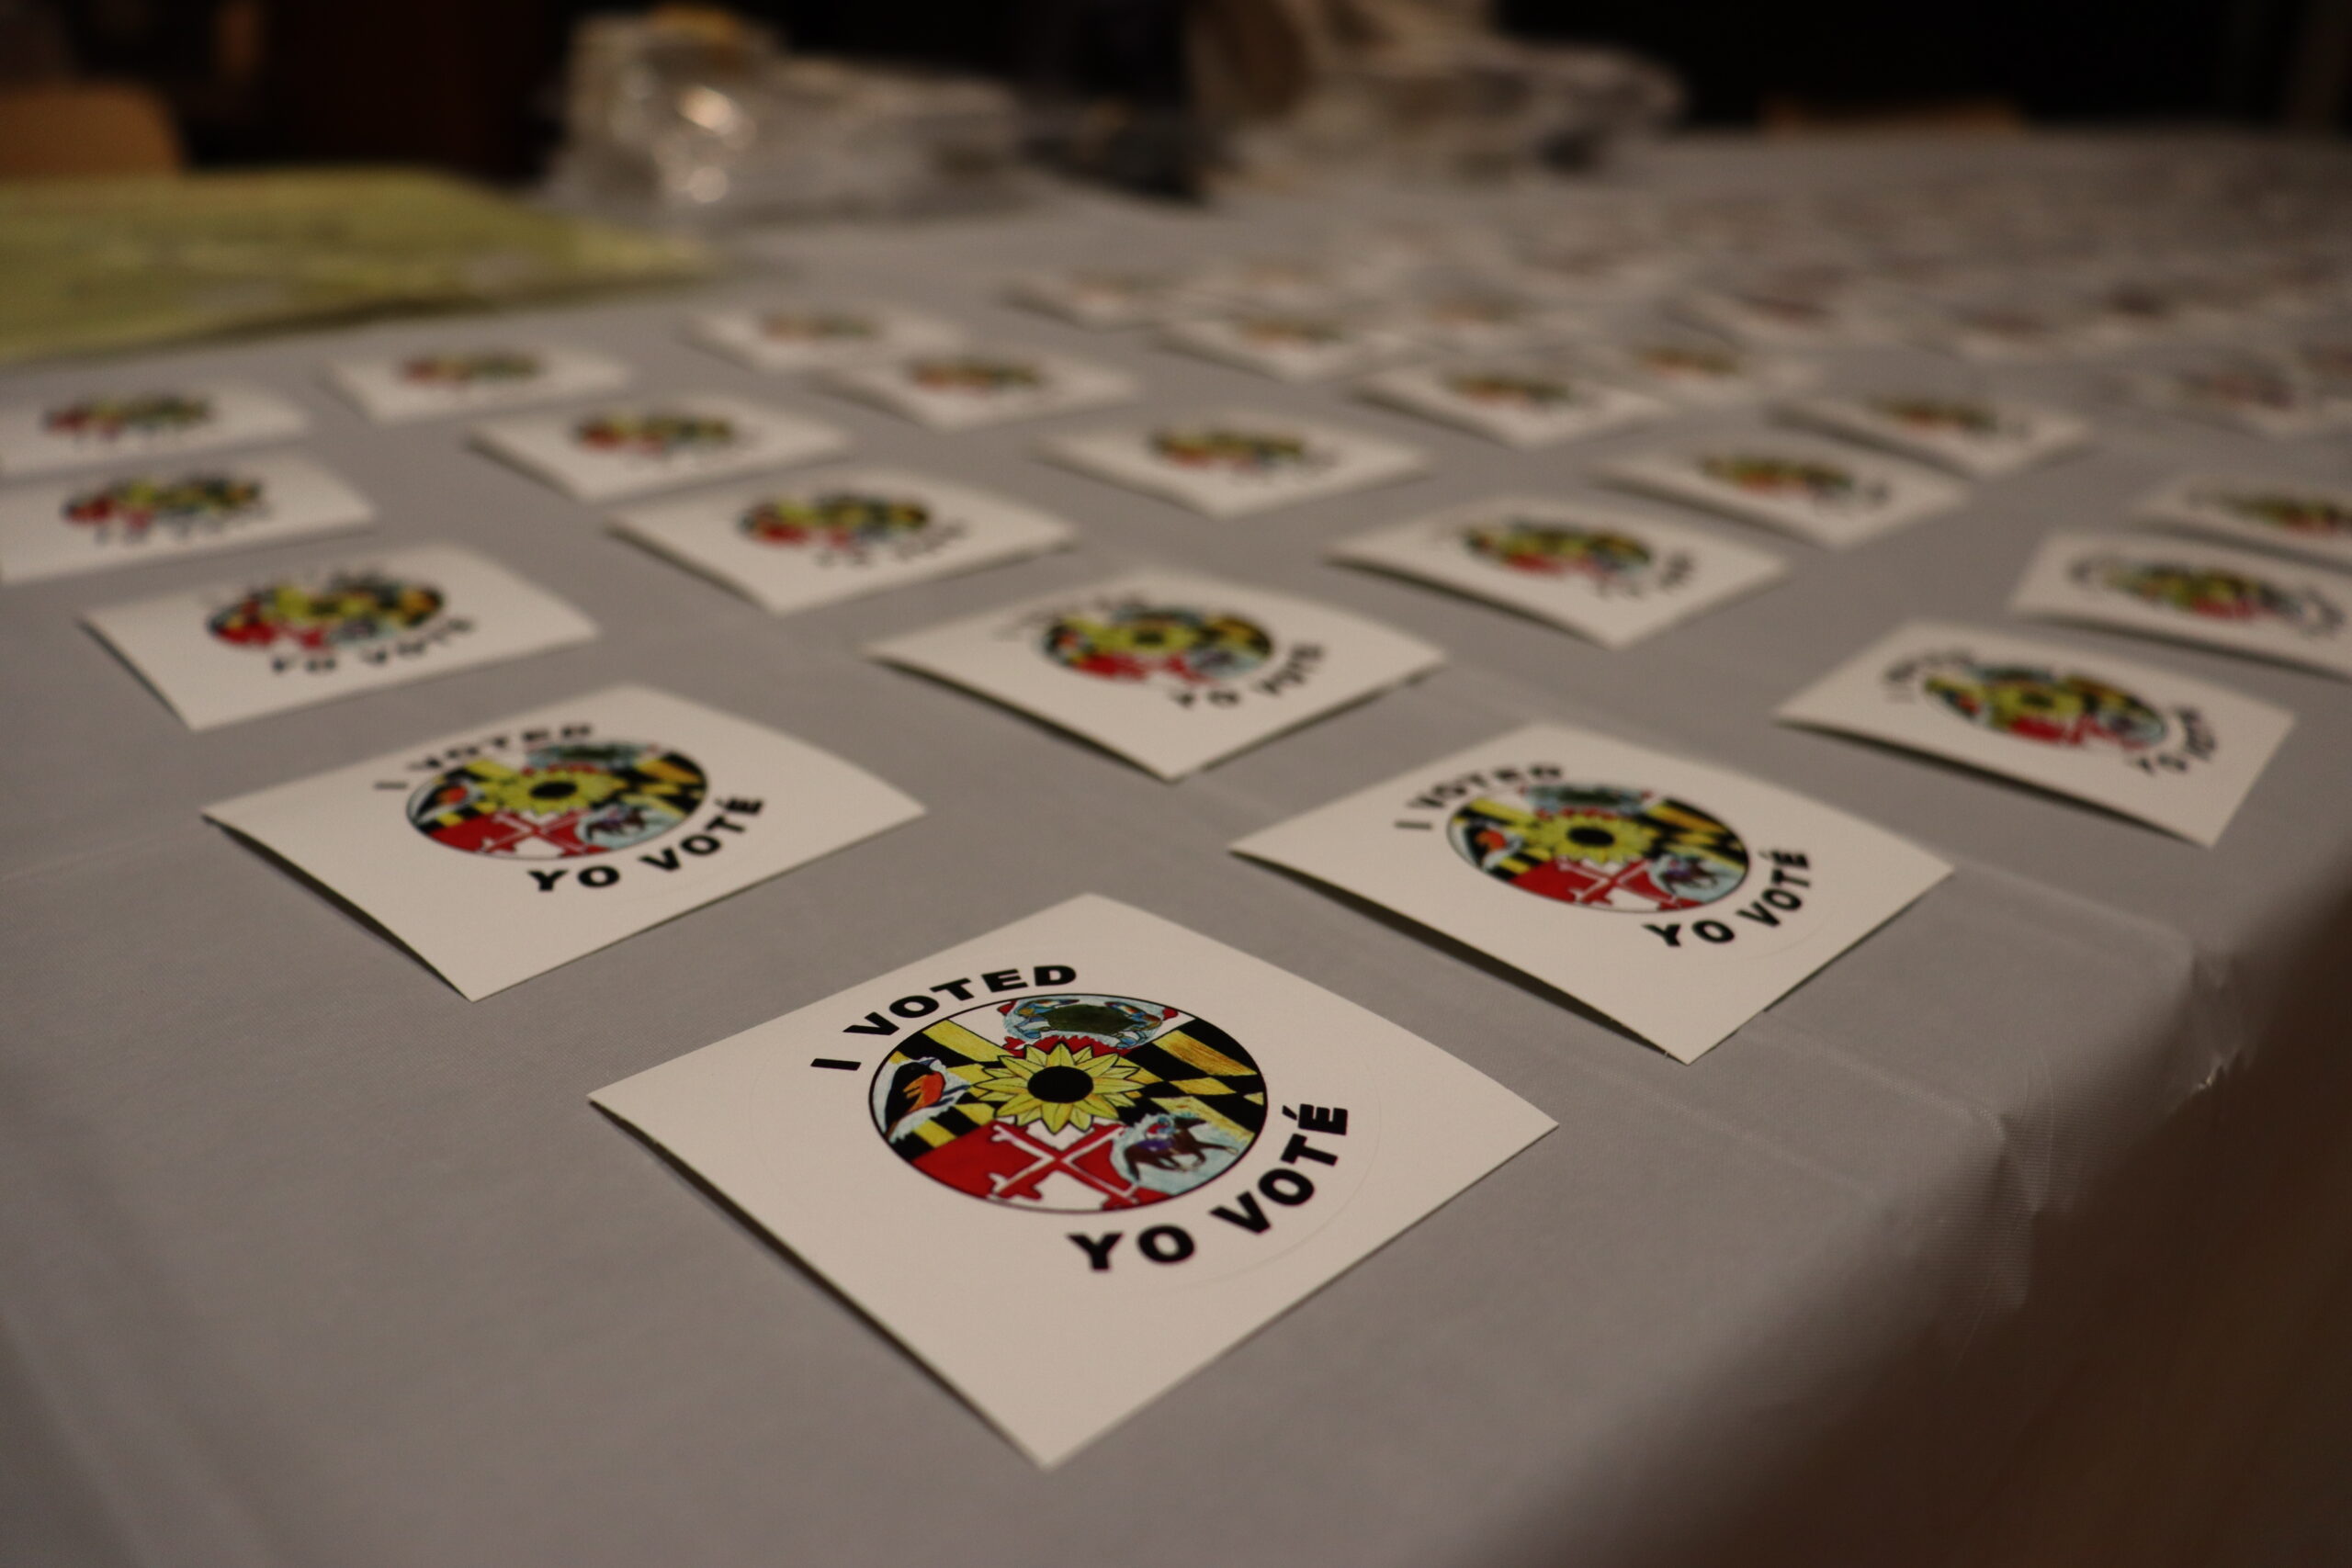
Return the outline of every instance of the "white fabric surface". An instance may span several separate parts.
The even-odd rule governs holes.
[[[597,512],[464,447],[464,423],[374,427],[321,385],[326,360],[465,333],[449,321],[176,352],[141,363],[254,380],[311,408],[314,453],[379,503],[376,533],[6,589],[0,598],[6,723],[0,910],[10,1008],[0,1039],[0,1557],[28,1563],[374,1568],[804,1563],[1645,1564],[1703,1560],[1833,1457],[1867,1537],[1815,1560],[1922,1562],[2136,1276],[2180,1237],[2132,1190],[2261,1136],[2215,1112],[2295,987],[2352,987],[2323,945],[2352,891],[2352,706],[2326,677],[2093,632],[2065,634],[2287,705],[2299,727],[2217,851],[1908,755],[1772,725],[1772,705],[1897,620],[1917,614],[2000,624],[2015,576],[2045,530],[2102,526],[2170,472],[2243,468],[2352,479],[2341,438],[2272,445],[2105,401],[2105,364],[1975,371],[1905,348],[1834,355],[1831,389],[1901,367],[2093,411],[2099,444],[2082,457],[1982,489],[1966,509],[1842,555],[1800,549],[1789,581],[1618,654],[1489,607],[1319,560],[1334,537],[1487,493],[1576,491],[1588,461],[1657,440],[1653,429],[1532,454],[997,302],[994,284],[1021,266],[1272,248],[1333,215],[1283,208],[1214,219],[1104,209],[781,241],[814,288],[885,298],[1136,371],[1155,409],[1243,400],[1323,412],[1431,450],[1430,477],[1236,523],[1214,522],[1034,459],[1040,435],[1103,422],[1102,412],[951,435],[719,360],[682,335],[686,310],[760,298],[774,279],[527,315],[514,329],[620,355],[649,387],[753,393],[853,431],[856,458],[988,486],[1078,522],[1080,550],[778,619],[603,532]],[[1459,1055],[1558,1119],[1559,1132],[1055,1473],[1041,1474],[842,1302],[586,1104],[588,1090],[1085,890],[1146,907],[1329,987]],[[1229,840],[1385,775],[1534,719],[1561,719],[1751,771],[1904,832],[1961,867],[1954,878],[1693,1066],[1682,1066],[1479,961],[1224,852]],[[621,680],[657,684],[829,747],[925,801],[920,821],[475,1005],[287,874],[198,820],[199,805]],[[995,706],[855,656],[864,641],[1147,561],[1252,581],[1367,613],[1448,649],[1448,669],[1171,787]],[[74,621],[87,605],[375,547],[449,538],[483,549],[582,607],[605,630],[586,647],[192,736]],[[1659,157],[1642,179],[1746,187],[1873,173],[1870,156],[1697,149]],[[973,1330],[1076,1376],[1018,1300],[972,1302]],[[6,401],[107,378],[87,366],[8,375]]]

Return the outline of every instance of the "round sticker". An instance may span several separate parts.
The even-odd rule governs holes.
[[[2154,708],[2130,693],[2084,675],[2059,672],[2041,666],[1992,664],[1956,660],[1944,663],[1923,675],[1921,689],[1952,713],[1991,731],[2052,746],[2072,747],[2108,745],[2134,751],[2159,743],[2166,732],[2166,721]]]
[[[519,765],[482,758],[443,772],[413,791],[406,806],[411,825],[435,841],[466,852],[503,858],[553,860],[612,852],[645,843],[682,825],[707,794],[707,777],[695,761],[653,743],[610,741],[549,741],[528,748]]]
[[[1457,808],[1446,826],[1449,840],[1464,860],[1486,874],[1521,890],[1577,906],[1644,915],[1692,908],[1716,901],[1736,890],[1746,877],[1749,861],[1747,846],[1730,827],[1700,808],[1653,791],[1611,784],[1544,782],[1497,787]]]
[[[1006,1206],[1059,1213],[1091,1213],[1148,1205],[1204,1187],[1232,1168],[1259,1138],[1268,1111],[1265,1086],[1252,1057],[1240,1043],[1204,1019],[1159,1002],[1116,995],[1064,993],[972,1007],[933,1024],[889,1053],[870,1084],[870,1112],[876,1131],[899,1157],[929,1178],[967,1195]]]
[[[113,438],[130,433],[155,434],[184,430],[207,423],[214,416],[209,400],[168,392],[120,398],[97,398],[49,410],[44,416],[45,428],[63,434]]]
[[[224,523],[260,506],[265,490],[260,480],[226,474],[196,474],[165,480],[146,477],[126,479],[68,498],[62,513],[68,523],[96,527],[116,526],[131,535],[142,534],[158,523],[185,530],[205,523]]]
[[[930,508],[921,501],[851,491],[832,491],[808,498],[783,496],[764,500],[743,513],[737,523],[741,533],[762,545],[792,547],[815,547],[821,552],[856,555],[924,531],[933,522]]]
[[[461,387],[489,383],[510,383],[536,378],[541,372],[541,362],[532,355],[513,351],[487,351],[476,353],[420,355],[403,362],[399,370],[402,379],[423,385]]]
[[[1513,518],[1468,527],[1462,536],[1464,546],[1475,556],[1518,571],[1544,576],[1583,576],[1608,582],[1637,575],[1653,562],[1652,551],[1639,540],[1624,534]]]
[[[206,625],[212,637],[232,646],[258,649],[288,647],[314,651],[356,647],[416,629],[440,613],[446,601],[438,588],[370,572],[338,573],[318,587],[286,581],[254,590],[209,616]]]
[[[1116,681],[1160,680],[1185,686],[1212,685],[1239,678],[1264,663],[1272,651],[1272,638],[1260,625],[1238,615],[1208,613],[1188,606],[1130,603],[1056,617],[1042,634],[1041,646],[1046,657],[1067,668],[1096,678]]]
[[[1286,434],[1213,427],[1203,429],[1174,429],[1155,431],[1150,437],[1151,450],[1159,457],[1185,468],[1224,469],[1250,474],[1309,466],[1313,458],[1305,438]]]

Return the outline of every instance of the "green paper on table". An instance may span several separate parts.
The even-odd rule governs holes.
[[[589,288],[690,277],[707,269],[707,253],[691,241],[584,220],[531,208],[460,181],[417,171],[320,171],[0,184],[0,362],[141,344],[217,333],[398,310],[481,305]]]

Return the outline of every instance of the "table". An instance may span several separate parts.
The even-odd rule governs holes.
[[[851,429],[858,455],[987,485],[1079,521],[1078,551],[776,619],[603,533],[593,510],[465,449],[459,423],[373,427],[322,388],[317,367],[355,346],[444,338],[443,322],[183,350],[141,363],[257,380],[311,409],[311,450],[380,503],[375,544],[467,540],[573,600],[605,629],[586,647],[192,736],[74,621],[87,606],[355,548],[337,539],[9,588],[0,599],[8,733],[0,857],[10,1022],[0,1037],[0,1532],[9,1562],[82,1565],[957,1564],[1905,1562],[2262,1561],[2342,1479],[2271,1401],[2343,1324],[2344,1124],[2352,919],[2352,703],[2340,682],[2197,650],[2066,633],[2292,706],[2299,726],[2218,851],[1914,757],[1772,725],[1772,705],[1905,615],[1996,621],[2033,542],[2052,526],[2120,522],[2119,502],[2176,470],[2249,464],[2340,480],[2352,471],[2341,439],[2267,445],[2106,401],[2107,361],[1993,371],[1992,385],[2098,410],[2094,453],[1981,490],[1967,510],[1838,556],[1800,547],[1790,581],[1621,654],[1469,602],[1318,561],[1337,536],[1507,488],[1583,491],[1582,468],[1644,433],[1532,454],[1001,304],[994,288],[1014,268],[1140,250],[1170,257],[1275,247],[1331,214],[1282,200],[1205,217],[1076,199],[1013,217],[771,237],[810,288],[888,296],[1138,371],[1154,407],[1237,400],[1321,411],[1430,450],[1429,478],[1226,525],[1035,461],[1033,443],[1091,414],[949,436],[718,359],[680,335],[684,310],[772,293],[775,276],[515,316],[508,324],[618,353],[651,389],[752,391]],[[1558,1119],[1541,1144],[1054,1473],[1040,1473],[826,1288],[587,1106],[590,1089],[1084,890],[1148,908],[1330,987],[1454,1052]],[[1908,834],[1960,867],[1953,879],[1694,1066],[1684,1067],[1510,977],[1224,852],[1243,833],[1534,717],[1576,722],[1753,771]],[[915,823],[477,1004],[197,815],[201,805],[623,679],[648,682],[807,738],[911,790],[930,809]],[[1446,670],[1172,787],[1007,712],[857,657],[861,643],[1149,560],[1311,593],[1441,642]],[[2115,157],[2093,139],[1933,151],[1668,147],[1617,177],[1637,186],[1763,190],[1905,178],[1925,164]],[[1838,354],[1831,385],[1907,367],[1949,385],[1975,373],[1911,349]],[[1491,198],[1395,194],[1366,204],[1444,218]],[[0,380],[11,402],[89,379],[62,367]]]

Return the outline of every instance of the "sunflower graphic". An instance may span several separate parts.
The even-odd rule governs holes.
[[[1649,791],[1611,784],[1543,783],[1497,789],[1457,808],[1446,826],[1449,842],[1464,860],[1485,874],[1521,890],[1577,906],[1622,912],[1649,913],[1694,908],[1723,898],[1743,885],[1750,861],[1744,843],[1730,827],[1697,807]]]
[[[1264,473],[1283,468],[1323,466],[1304,437],[1284,434],[1212,427],[1155,430],[1148,440],[1154,456],[1185,468],[1223,469],[1244,473]]]
[[[85,526],[118,527],[134,538],[159,523],[184,530],[203,523],[222,523],[260,507],[265,491],[260,480],[222,473],[198,473],[164,480],[150,476],[127,479],[70,497],[61,510],[66,522]]]
[[[986,395],[1041,388],[1046,378],[1037,366],[1025,362],[966,355],[918,360],[909,367],[908,375],[918,385],[929,390]]]
[[[232,646],[266,650],[285,645],[309,652],[354,648],[414,630],[439,614],[447,602],[438,588],[366,571],[335,574],[322,586],[283,581],[254,590],[211,615],[206,624],[212,637]]]
[[[207,398],[174,393],[150,393],[120,398],[101,398],[87,400],[47,411],[42,423],[50,432],[74,436],[113,440],[126,434],[156,434],[189,429],[213,418],[212,405]]]
[[[422,385],[460,388],[480,384],[512,383],[534,378],[541,373],[542,363],[536,355],[517,351],[495,350],[464,354],[423,355],[402,362],[398,372],[401,379]]]
[[[1922,689],[1951,712],[1994,732],[2057,747],[2108,745],[2132,752],[2161,742],[2167,724],[2159,712],[2130,693],[2087,676],[2035,666],[1983,664],[1955,659],[1925,675]]]
[[[976,1005],[935,1021],[906,1039],[878,1065],[867,1090],[871,1126],[898,1158],[930,1180],[995,1205],[1058,1213],[1092,1213],[1135,1208],[1199,1189],[1231,1170],[1263,1132],[1270,1108],[1265,1079],[1243,1043],[1207,1021],[1169,1004],[1129,996],[1062,993]]]
[[[744,512],[738,520],[739,531],[761,544],[782,547],[814,547],[823,552],[856,556],[897,539],[921,533],[934,521],[930,507],[919,501],[842,490],[807,498],[784,496],[764,500]]]
[[[1261,665],[1272,655],[1272,638],[1261,626],[1242,616],[1132,601],[1092,612],[1079,612],[1057,617],[1046,627],[1039,645],[1046,657],[1066,668],[1103,680],[1141,682],[1157,678],[1184,686],[1210,685],[1235,680]]]
[[[732,445],[738,437],[733,423],[728,419],[673,412],[651,412],[641,413],[610,413],[590,416],[574,426],[574,441],[592,451],[660,457],[688,450],[715,450]]]
[[[1623,534],[1515,519],[1469,527],[1461,537],[1469,553],[1516,570],[1548,576],[1586,576],[1603,582],[1619,581],[1638,573],[1652,563],[1653,554],[1641,541]]]
[[[518,763],[482,758],[444,772],[418,787],[406,803],[411,824],[436,842],[474,854],[543,861],[604,853],[646,842],[681,825],[707,796],[708,781],[697,764],[685,756],[651,743],[616,741],[550,741],[531,747]]]
[[[2190,498],[2251,521],[2301,534],[2333,536],[2352,533],[2352,507],[2321,496],[2276,491],[2203,494]]]
[[[1083,1045],[1074,1052],[1068,1041],[1057,1040],[1049,1049],[1001,1057],[975,1084],[972,1092],[993,1107],[996,1119],[1015,1125],[1036,1123],[1056,1134],[1069,1126],[1083,1132],[1099,1122],[1116,1121],[1120,1111],[1135,1102],[1150,1081],[1119,1055],[1100,1053]]]

